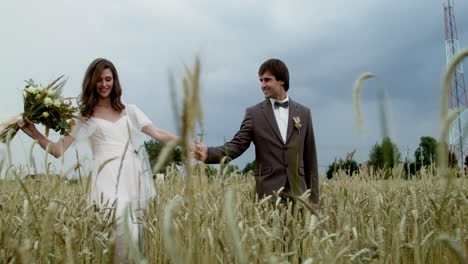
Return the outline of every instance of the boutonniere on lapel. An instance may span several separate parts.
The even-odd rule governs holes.
[[[302,124],[301,126],[301,121],[299,117],[300,116],[295,116],[297,117],[293,117],[294,125],[297,130],[298,130],[298,131],[300,135]]]

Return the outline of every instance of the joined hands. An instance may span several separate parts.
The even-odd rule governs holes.
[[[208,150],[205,144],[202,143],[197,141],[194,141],[195,147],[194,154],[193,152],[193,157],[198,160],[203,162],[206,161],[208,154]]]

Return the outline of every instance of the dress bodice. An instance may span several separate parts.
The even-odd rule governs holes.
[[[92,147],[93,154],[95,159],[103,161],[104,160],[120,156],[124,153],[126,146],[128,152],[134,152],[133,148],[129,141],[131,139],[129,131],[129,123],[128,116],[124,114],[121,118],[114,122],[109,121],[104,119],[98,118],[93,117],[92,120],[95,124],[96,131],[91,135],[90,139]],[[127,142],[129,143],[127,147]]]

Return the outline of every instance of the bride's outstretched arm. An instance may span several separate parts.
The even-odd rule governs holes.
[[[74,138],[71,136],[66,136],[61,139],[57,142],[52,142],[41,133],[37,129],[34,123],[30,120],[26,120],[22,129],[24,132],[32,138],[38,141],[38,142],[43,149],[48,151],[52,155],[57,158],[61,157],[62,155],[68,148],[73,142]]]
[[[153,125],[148,125],[142,128],[142,132],[150,136],[156,140],[160,142],[167,143],[167,142],[175,140],[178,146],[179,145],[181,144],[180,139],[180,137],[162,129],[158,128]],[[195,151],[195,143],[191,142],[190,141],[188,148],[188,150],[192,152]]]
[[[153,125],[147,125],[142,128],[142,132],[150,136],[156,140],[165,143],[174,140],[179,141],[179,137],[169,132],[162,129],[158,128]]]

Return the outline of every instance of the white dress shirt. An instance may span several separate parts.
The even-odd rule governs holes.
[[[284,144],[286,142],[287,130],[289,114],[289,107],[286,108],[282,107],[275,108],[274,105],[275,101],[282,102],[290,101],[288,95],[284,100],[280,101],[276,100],[277,99],[270,98],[271,106],[272,104],[273,112]]]

